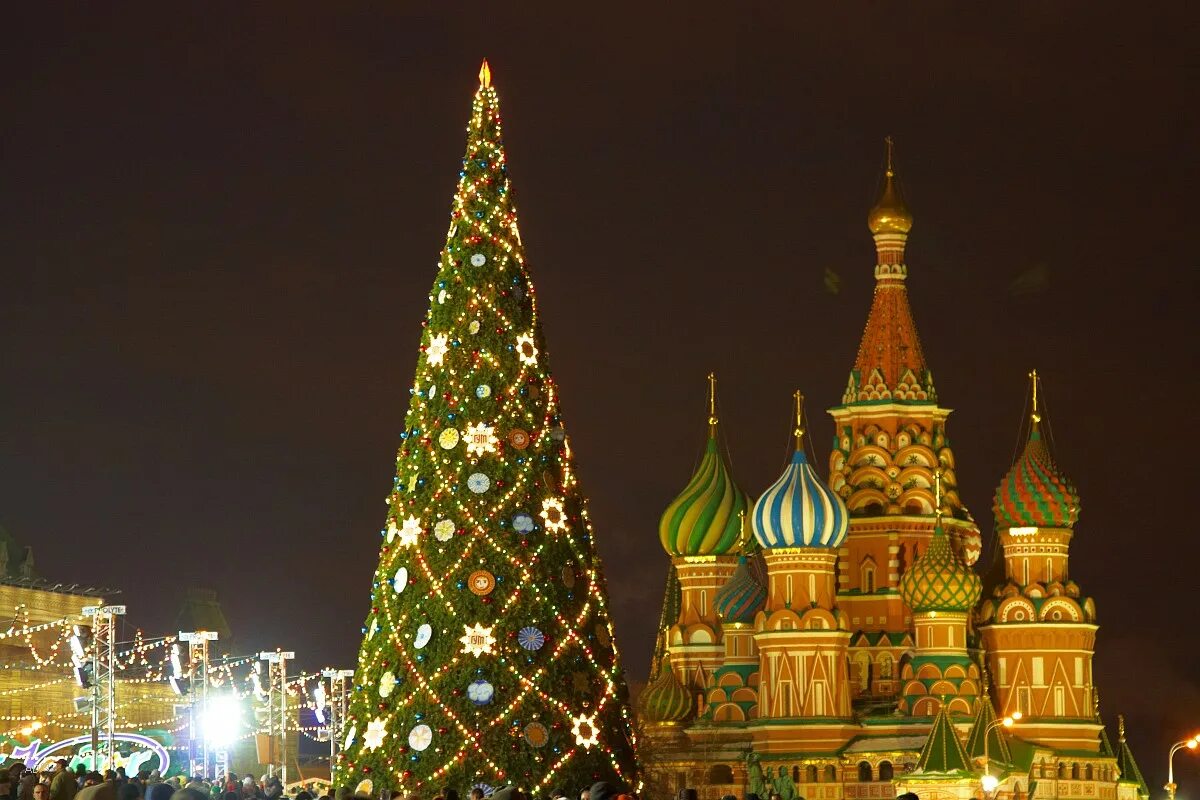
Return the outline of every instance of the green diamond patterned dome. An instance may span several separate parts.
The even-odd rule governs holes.
[[[973,608],[981,595],[981,582],[979,577],[955,555],[939,520],[928,550],[907,569],[901,579],[901,594],[906,604],[916,613],[933,611],[966,612]]]
[[[690,693],[679,681],[671,667],[669,657],[663,657],[658,676],[647,686],[642,695],[641,704],[645,721],[659,723],[684,721],[690,716],[692,709],[692,699]]]

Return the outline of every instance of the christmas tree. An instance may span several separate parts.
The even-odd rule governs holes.
[[[534,790],[559,787],[576,791],[599,780],[632,786],[637,782],[631,715],[606,601],[607,593],[584,498],[576,477],[521,242],[503,146],[498,98],[484,61],[469,123],[467,148],[426,317],[377,570],[337,768],[339,785],[357,786],[371,794],[385,788],[432,793],[450,785],[463,794],[477,784],[487,793],[506,784]]]

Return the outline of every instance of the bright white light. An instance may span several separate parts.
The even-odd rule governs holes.
[[[981,782],[983,790],[986,792],[992,792],[999,786],[999,780],[994,776],[986,773],[982,778]]]
[[[200,729],[208,744],[218,747],[224,747],[233,743],[242,732],[242,707],[237,697],[232,695],[217,695],[209,698],[207,707],[200,716]]]

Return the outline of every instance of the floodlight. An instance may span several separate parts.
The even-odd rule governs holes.
[[[233,743],[242,731],[242,708],[238,698],[234,695],[217,695],[209,698],[207,706],[200,715],[200,728],[205,741],[212,746],[223,748]]]

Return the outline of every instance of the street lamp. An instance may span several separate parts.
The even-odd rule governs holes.
[[[1014,711],[1012,715],[993,721],[986,726],[983,733],[984,753],[984,774],[981,780],[981,784],[985,794],[995,791],[999,785],[999,779],[990,773],[989,749],[988,744],[991,731],[1000,728],[1011,728],[1022,716],[1022,712]]]
[[[1173,760],[1176,752],[1182,749],[1187,749],[1195,751],[1200,744],[1200,734],[1183,741],[1177,742],[1170,748],[1168,762],[1168,782],[1163,788],[1167,790],[1169,800],[1174,800],[1176,795],[1177,785],[1174,780],[1173,773]]]

